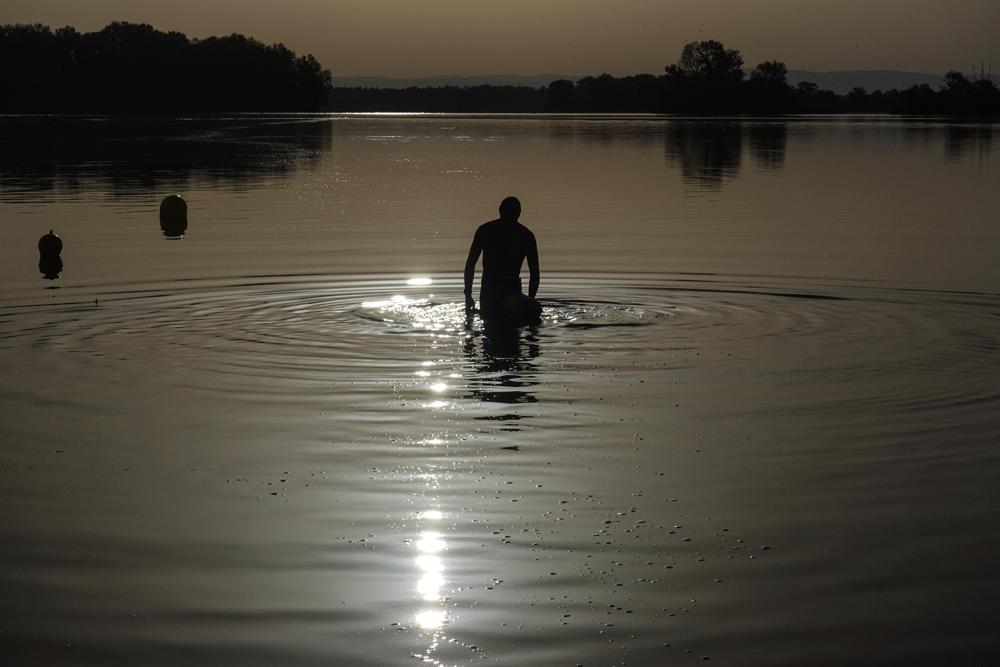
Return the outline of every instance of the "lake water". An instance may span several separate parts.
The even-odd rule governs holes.
[[[685,665],[990,664],[1000,653],[995,610],[1000,587],[1000,242],[998,125],[873,117],[796,118],[784,120],[674,120],[652,117],[283,116],[200,119],[0,118],[0,647],[10,665]],[[473,232],[507,194],[518,194],[541,249],[543,324],[511,332],[495,332],[463,314],[460,273]],[[181,193],[191,207],[184,239],[165,239],[158,220],[159,201]],[[35,243],[51,227],[64,241],[62,278],[42,280]]]

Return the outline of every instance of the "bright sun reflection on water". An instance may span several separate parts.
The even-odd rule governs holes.
[[[443,392],[448,388],[446,383],[439,382],[433,384],[429,386],[431,390],[438,393]]]
[[[416,619],[417,624],[423,629],[436,629],[441,627],[444,622],[446,615],[445,610],[426,610],[417,614]]]
[[[403,295],[393,295],[390,300],[372,301],[368,301],[362,302],[362,307],[369,308],[378,308],[382,309],[415,306],[421,306],[429,304],[429,300],[425,298],[417,299],[412,299]]]
[[[428,573],[439,573],[444,569],[443,562],[439,556],[428,554],[421,554],[415,561],[418,567]]]
[[[446,544],[441,538],[439,533],[432,531],[424,531],[421,535],[420,539],[416,542],[417,549],[423,553],[436,553],[446,548]]]
[[[422,600],[429,602],[436,602],[441,599],[440,590],[444,583],[444,579],[442,574],[438,572],[429,572],[422,575],[417,584],[417,588]]]
[[[445,583],[444,571],[445,567],[442,557],[438,554],[448,547],[438,531],[423,531],[415,544],[418,554],[415,559],[415,563],[420,573],[416,586],[417,593],[423,602],[442,602],[442,589]],[[416,616],[416,622],[422,629],[431,630],[437,629],[445,622],[447,613],[444,609],[422,609]],[[439,520],[443,514],[435,509],[422,513],[422,519]]]
[[[429,278],[425,277],[415,277],[407,280],[407,285],[412,286],[424,286],[431,285],[433,281]]]

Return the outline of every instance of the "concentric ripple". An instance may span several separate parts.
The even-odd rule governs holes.
[[[925,292],[838,285],[790,286],[789,281],[730,277],[565,274],[546,277],[543,287],[544,322],[529,333],[544,350],[538,363],[553,371],[572,369],[583,360],[611,367],[625,359],[632,367],[702,366],[707,377],[754,372],[761,382],[780,384],[822,383],[826,387],[862,385],[867,399],[899,402],[915,407],[942,400],[935,386],[943,379],[983,376],[982,369],[998,368],[997,312],[1000,308],[996,295]],[[47,347],[90,360],[110,380],[125,379],[152,363],[187,369],[182,381],[202,390],[239,391],[250,381],[270,382],[268,391],[292,394],[339,379],[412,368],[415,358],[433,358],[457,368],[467,363],[462,346],[485,335],[482,320],[465,316],[457,278],[295,276],[105,288],[92,300],[64,300],[58,304],[8,306],[0,316],[6,323],[0,347]],[[964,398],[952,395],[949,400],[977,402],[996,396],[990,386],[972,381]]]

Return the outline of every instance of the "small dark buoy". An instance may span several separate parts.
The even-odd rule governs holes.
[[[162,200],[159,213],[161,230],[165,237],[175,239],[182,238],[186,231],[188,225],[187,216],[188,207],[184,199],[179,195],[169,195]]]
[[[60,256],[63,245],[61,238],[54,234],[54,230],[51,230],[39,239],[38,248],[41,256]]]
[[[38,242],[38,247],[40,256],[38,267],[44,278],[50,280],[58,279],[63,268],[63,263],[60,255],[63,245],[61,238],[51,230],[41,237]]]

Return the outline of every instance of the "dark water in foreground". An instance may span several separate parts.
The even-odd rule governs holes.
[[[1000,250],[992,126],[872,119],[704,122],[625,119],[415,117],[251,117],[190,121],[0,119],[0,594],[4,664],[86,665],[693,664],[704,658],[732,665],[991,664],[1000,651],[995,629],[1000,513]],[[518,332],[491,332],[462,312],[459,273],[472,231],[510,192],[520,195],[541,248],[544,323]],[[179,190],[191,203],[190,226],[183,241],[164,240],[155,214],[160,197]],[[52,226],[66,242],[62,280],[41,280],[34,243]]]

